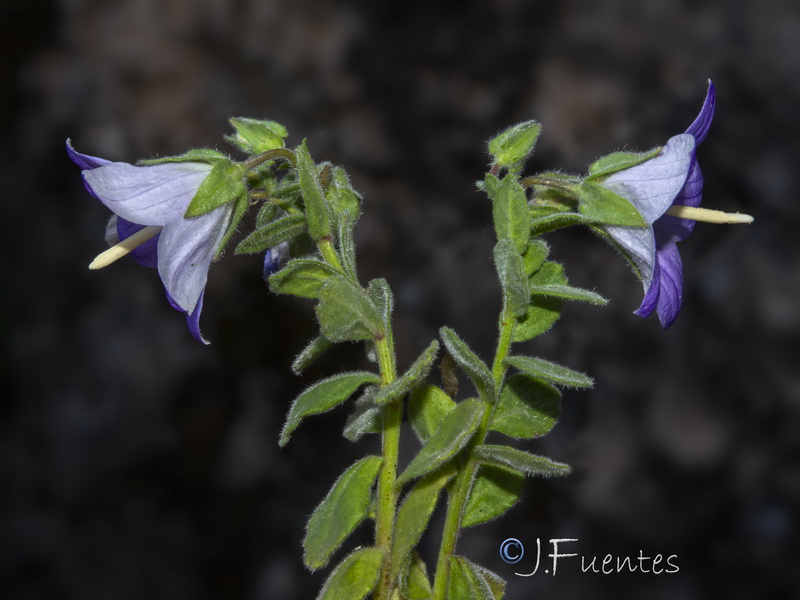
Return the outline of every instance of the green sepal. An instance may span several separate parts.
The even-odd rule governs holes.
[[[660,146],[647,152],[642,153],[622,152],[615,152],[598,159],[589,166],[587,181],[602,179],[616,172],[630,168],[658,156],[662,149]]]
[[[381,317],[384,328],[387,331],[391,330],[391,317],[393,310],[393,295],[390,287],[387,281],[381,277],[370,281],[366,292]]]
[[[448,600],[498,600],[496,596],[483,574],[477,569],[475,564],[461,556],[453,556],[449,558],[450,564],[448,583]]]
[[[530,236],[530,227],[529,212],[525,192],[514,175],[509,174],[504,177],[495,191],[491,196],[493,205],[493,221],[498,240],[509,240],[513,245],[517,253],[521,255],[527,247]]]
[[[360,372],[345,373],[333,376],[320,381],[308,388],[295,399],[290,409],[280,436],[279,445],[284,447],[292,433],[306,416],[323,413],[346,401],[360,386],[366,383],[376,383],[380,381],[379,376],[371,372],[360,371]]]
[[[318,298],[321,290],[330,277],[338,273],[336,269],[323,261],[315,259],[291,259],[283,269],[269,277],[270,290],[277,293],[293,295],[308,298]]]
[[[517,342],[526,341],[540,335],[549,329],[559,317],[563,308],[564,302],[562,298],[551,296],[532,296],[531,302],[523,316],[517,320],[512,336],[512,341]],[[550,285],[561,285],[565,287],[568,283],[562,265],[551,261],[547,261],[529,279],[529,289],[539,286]]]
[[[516,252],[512,243],[507,240],[499,240],[494,249],[494,261],[503,294],[504,308],[516,317],[524,316],[530,301],[530,293],[522,257]]]
[[[530,276],[540,269],[549,254],[550,249],[548,245],[544,240],[534,239],[530,243],[528,248],[523,256],[523,269],[526,276]]]
[[[556,363],[539,358],[524,356],[513,356],[505,359],[504,364],[515,368],[522,372],[537,378],[544,379],[554,384],[572,388],[591,388],[593,385],[593,379],[584,373],[573,370]]]
[[[499,465],[515,469],[529,476],[549,477],[554,476],[567,476],[571,471],[569,465],[555,461],[545,457],[531,454],[508,446],[483,444],[476,447],[473,451],[473,456],[483,463]]]
[[[484,180],[476,182],[476,187],[487,194],[489,198],[494,198],[500,185],[499,179],[494,175],[488,172]]]
[[[367,292],[353,280],[337,274],[330,277],[320,292],[316,313],[324,336],[334,342],[376,339],[384,334],[383,319]]]
[[[309,233],[314,241],[318,242],[324,239],[331,239],[332,230],[330,210],[321,186],[317,169],[309,153],[306,140],[296,149],[297,168],[299,176],[299,181],[305,205],[305,212],[308,223]]]
[[[450,460],[465,447],[477,430],[482,418],[485,405],[477,399],[468,399],[458,404],[455,409],[446,415],[436,432],[429,439],[404,471],[397,479],[396,484],[399,488],[415,478],[426,474],[437,469]]]
[[[284,140],[288,135],[286,128],[275,121],[238,117],[228,119],[230,124],[237,133],[233,136],[225,136],[226,140],[247,154],[256,155],[284,146]]]
[[[576,225],[583,225],[590,226],[595,224],[595,220],[582,214],[574,212],[566,212],[562,210],[550,207],[538,206],[531,206],[529,210],[530,214],[530,218],[531,236],[537,236],[542,235],[558,229]]]
[[[529,439],[544,436],[555,426],[561,411],[561,394],[556,388],[534,376],[522,373],[516,373],[507,378],[502,388],[499,401],[490,424],[490,429],[515,438]]]
[[[444,419],[457,405],[446,393],[436,386],[432,385],[419,386],[411,392],[407,408],[409,420],[414,431],[422,443],[426,443],[437,430]]]
[[[541,125],[535,121],[527,121],[513,126],[505,130],[489,142],[488,149],[496,164],[508,168],[516,168],[526,158],[531,154],[541,131]]]
[[[345,558],[331,573],[317,596],[316,600],[363,600],[377,585],[383,561],[384,551],[380,548],[374,547],[358,548]]]
[[[268,225],[277,218],[278,208],[273,202],[264,202],[257,212],[255,223],[256,229],[260,229]]]
[[[356,442],[364,435],[369,433],[376,434],[381,432],[382,420],[382,408],[375,405],[373,399],[379,388],[376,386],[368,386],[361,395],[355,402],[355,406],[348,418],[343,431],[343,436],[351,442]]]
[[[493,402],[495,398],[495,388],[492,374],[488,367],[467,345],[453,330],[443,326],[440,330],[440,335],[450,355],[466,373],[473,382],[480,396],[488,402]]]
[[[297,377],[309,366],[315,362],[318,358],[335,344],[323,336],[319,335],[310,341],[308,345],[299,353],[291,365],[291,370]]]
[[[307,227],[305,218],[301,215],[289,215],[271,222],[250,234],[238,244],[234,254],[260,253],[281,243],[293,239],[306,231]]]
[[[401,597],[410,600],[429,600],[432,596],[432,587],[427,574],[427,570],[425,564],[422,560],[417,551],[413,550],[411,554],[411,559],[408,563],[406,572],[403,578]]]
[[[180,155],[176,156],[151,159],[145,159],[137,161],[137,166],[150,166],[168,163],[181,162],[204,162],[213,164],[220,161],[225,162],[230,162],[230,157],[222,152],[208,148],[199,148],[197,149],[191,149]]]
[[[404,374],[379,390],[374,399],[375,404],[382,405],[403,396],[421,384],[427,376],[431,369],[438,353],[439,348],[439,344],[438,340],[433,340],[414,362]]]
[[[353,188],[346,172],[342,167],[334,166],[331,170],[329,183],[325,191],[326,198],[335,218],[338,222],[343,220],[352,226],[357,221],[361,211],[361,196]]]
[[[579,201],[579,207],[580,213],[598,223],[609,225],[636,227],[647,227],[647,223],[639,212],[631,202],[599,184],[588,181],[574,187],[573,189]]]
[[[184,215],[184,218],[196,217],[209,212],[219,207],[236,200],[246,194],[246,187],[243,179],[244,175],[243,167],[237,163],[233,163],[229,161],[218,160],[198,188]]]
[[[462,521],[462,527],[469,527],[484,523],[494,519],[505,513],[519,501],[524,483],[524,474],[514,469],[493,465],[485,464],[480,466],[467,503]]]
[[[609,301],[595,292],[581,288],[566,285],[548,284],[542,285],[530,285],[529,290],[531,296],[545,296],[554,297],[585,302],[597,305],[605,305]]]
[[[219,257],[233,235],[246,212],[249,205],[249,200],[246,194],[242,194],[235,202],[232,215],[226,231],[215,252],[215,259]]]
[[[449,464],[419,480],[406,494],[396,516],[392,551],[393,581],[397,576],[400,569],[408,558],[411,551],[417,544],[426,528],[437,503],[440,491],[456,474],[455,468]]]
[[[333,553],[361,522],[366,519],[371,497],[371,491],[383,461],[380,456],[369,456],[359,460],[344,472],[336,481],[327,495],[316,508],[309,519],[303,543],[305,566],[312,570],[325,566]]]

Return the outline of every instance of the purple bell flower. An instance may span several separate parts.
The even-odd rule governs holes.
[[[672,205],[699,207],[701,202],[703,178],[696,157],[696,148],[705,138],[714,114],[715,94],[713,83],[709,80],[708,91],[699,114],[685,133],[670,138],[657,156],[645,162],[613,174],[603,181],[602,185],[628,200],[637,208],[648,224],[646,228],[607,226],[606,230],[630,257],[641,275],[645,294],[642,304],[634,313],[645,318],[656,311],[663,328],[668,328],[675,320],[681,308],[683,284],[682,265],[677,243],[687,238],[693,229],[695,221],[665,214]]]
[[[207,344],[200,331],[199,322],[209,267],[230,221],[232,206],[228,204],[196,217],[183,218],[187,208],[201,185],[212,169],[212,165],[201,162],[171,162],[148,166],[135,166],[127,163],[111,161],[78,153],[67,139],[67,152],[72,161],[81,168],[85,186],[90,193],[115,213],[118,240],[124,240],[148,226],[162,227],[159,233],[133,250],[130,254],[144,266],[157,267],[171,305],[185,314],[190,331],[199,340]]]

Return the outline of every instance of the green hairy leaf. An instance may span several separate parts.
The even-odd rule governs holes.
[[[393,295],[390,287],[387,281],[381,278],[371,280],[367,289],[367,294],[378,311],[382,318],[382,321],[386,330],[391,330],[391,317],[393,309]]]
[[[462,556],[451,556],[450,561],[450,570],[448,584],[448,600],[497,600],[495,595],[487,580],[471,561]]]
[[[539,239],[533,239],[530,244],[523,257],[523,270],[528,278],[542,267],[550,251],[548,244],[544,241]]]
[[[310,341],[308,345],[300,352],[291,365],[292,372],[299,376],[306,368],[312,364],[323,354],[335,344],[323,336],[319,335]]]
[[[484,404],[476,399],[469,399],[462,402],[446,416],[439,427],[397,480],[397,487],[401,486],[415,478],[421,476],[438,468],[450,460],[465,447],[479,426],[484,410]]]
[[[303,544],[305,565],[312,571],[326,565],[332,554],[362,521],[366,518],[371,498],[370,493],[383,460],[380,456],[368,456],[356,462],[339,477],[327,495],[317,507],[309,519]]]
[[[428,577],[426,566],[415,549],[411,554],[411,560],[409,561],[402,588],[404,596],[400,596],[409,600],[430,600],[432,593],[432,587]]]
[[[230,156],[216,150],[207,148],[198,148],[196,149],[191,149],[180,155],[176,156],[151,159],[146,159],[137,161],[137,166],[149,166],[174,162],[205,162],[213,164],[217,162],[231,163]]]
[[[315,259],[291,259],[282,270],[269,277],[270,290],[277,293],[287,294],[309,298],[318,298],[322,288],[331,276],[339,273],[336,269],[325,262]]]
[[[395,524],[395,533],[392,551],[393,579],[397,577],[397,572],[407,559],[412,549],[416,546],[425,530],[437,503],[440,491],[456,474],[455,469],[449,464],[418,481],[406,495],[397,513]]]
[[[384,553],[382,549],[374,547],[356,549],[342,561],[329,576],[319,594],[316,600],[363,600],[375,587],[379,579]]]
[[[379,405],[384,404],[402,396],[421,384],[430,371],[435,360],[439,349],[439,341],[433,340],[429,345],[404,374],[379,390],[375,397],[374,402]]]
[[[354,190],[344,169],[340,167],[332,167],[330,181],[326,191],[326,196],[331,207],[334,217],[344,216],[345,220],[350,222],[351,226],[359,217],[361,210],[361,196]]]
[[[302,144],[295,150],[300,184],[305,205],[305,211],[310,235],[316,242],[331,237],[332,231],[330,211],[320,183],[316,166],[309,153],[305,139]]]
[[[661,147],[642,153],[620,152],[615,152],[600,158],[589,166],[589,176],[586,181],[601,180],[616,172],[635,166],[657,156],[661,151]]]
[[[516,253],[521,255],[525,251],[530,235],[530,221],[528,207],[525,192],[514,175],[509,174],[504,177],[492,198],[493,204],[493,216],[496,233],[498,240],[507,240],[512,243]]]
[[[495,465],[484,464],[480,467],[466,506],[462,523],[462,527],[470,527],[493,520],[506,512],[517,503],[521,495],[524,482],[524,474],[516,470]]]
[[[454,410],[457,405],[444,391],[432,384],[415,388],[410,395],[407,409],[410,423],[421,442],[426,443],[436,431],[447,414]]]
[[[197,190],[185,213],[184,218],[196,217],[209,212],[223,205],[234,201],[247,193],[244,181],[244,171],[241,165],[229,161],[215,160],[212,169]]]
[[[340,275],[333,275],[323,287],[319,295],[319,303],[316,310],[323,335],[332,341],[337,342],[344,341],[374,339],[382,335],[384,330],[382,317],[379,313],[365,290],[352,280]]]
[[[568,465],[554,461],[548,458],[531,454],[511,447],[498,445],[488,445],[484,444],[476,447],[473,452],[473,456],[484,463],[493,464],[512,468],[531,476],[539,476],[544,477],[568,475],[571,470]]]
[[[530,206],[530,218],[531,236],[538,236],[558,229],[568,227],[574,225],[592,225],[596,223],[594,219],[580,213],[570,212],[548,207]]]
[[[561,407],[561,394],[557,389],[535,377],[525,374],[518,373],[508,377],[502,389],[497,407],[493,415],[490,427],[493,430],[515,438],[528,439],[545,435],[554,427],[560,415]]]
[[[604,305],[608,303],[607,299],[592,291],[581,288],[561,285],[546,284],[544,285],[531,285],[529,289],[531,295],[546,296],[555,297],[586,302],[598,305]]]
[[[350,397],[356,389],[365,383],[376,383],[380,381],[380,377],[372,372],[357,372],[340,374],[323,380],[313,385],[297,397],[291,407],[280,437],[279,445],[284,446],[288,441],[291,434],[306,416],[327,412]]]
[[[443,326],[440,330],[440,335],[450,355],[466,373],[473,382],[479,394],[489,402],[493,402],[495,397],[495,389],[493,377],[488,367],[467,345],[452,329]]]
[[[353,237],[353,225],[348,211],[345,211],[340,218],[337,230],[339,254],[345,272],[354,279],[357,279],[355,243]]]
[[[513,356],[505,359],[505,364],[515,368],[529,375],[547,380],[557,385],[575,388],[591,388],[593,385],[593,379],[584,373],[572,370],[559,364],[538,358],[523,356]]]
[[[631,202],[599,184],[588,181],[574,187],[574,189],[580,203],[580,212],[597,223],[635,227],[646,227],[647,223]]]
[[[506,240],[500,240],[494,248],[494,261],[503,292],[504,306],[516,317],[524,316],[530,301],[530,294],[527,279],[525,275],[522,257],[515,251],[511,242]]]
[[[302,215],[291,215],[276,220],[253,232],[240,242],[235,251],[235,254],[258,253],[262,252],[282,242],[290,240],[306,231],[307,227],[305,219]]]
[[[551,296],[533,296],[525,315],[519,318],[513,332],[512,341],[517,342],[526,341],[543,333],[551,327],[559,317],[563,308],[563,299]],[[546,285],[558,285],[567,286],[568,282],[561,265],[551,261],[546,261],[529,279],[529,288]]]

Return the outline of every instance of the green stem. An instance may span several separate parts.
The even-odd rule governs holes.
[[[449,495],[443,535],[439,553],[434,581],[432,600],[447,600],[447,591],[449,579],[450,560],[454,553],[456,544],[468,498],[479,466],[478,461],[471,457],[473,449],[485,442],[496,406],[496,398],[483,398],[492,408],[485,412],[481,425],[467,448],[465,456],[469,457],[457,477]],[[499,324],[499,337],[494,359],[492,372],[496,389],[499,390],[507,369],[503,363],[510,350],[514,325],[514,320],[510,312],[504,309]]]
[[[281,158],[288,160],[294,167],[296,164],[296,158],[295,153],[290,150],[283,148],[276,149],[270,150],[241,162],[240,165],[243,167],[244,171],[248,171],[270,160]]]
[[[392,572],[391,556],[397,500],[396,481],[399,450],[400,429],[402,420],[402,398],[398,398],[385,406],[383,410],[382,445],[383,462],[378,481],[377,494],[376,527],[376,546],[384,550],[384,558],[380,578],[374,596],[375,600],[388,600],[392,586],[391,576]],[[376,341],[376,346],[383,387],[396,379],[396,369],[392,334],[390,326],[386,337]]]

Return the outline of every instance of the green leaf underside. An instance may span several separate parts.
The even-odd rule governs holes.
[[[532,285],[529,289],[531,295],[555,297],[586,302],[598,305],[604,305],[608,303],[607,299],[592,291],[580,288],[570,286],[546,284],[547,285]]]
[[[506,240],[510,242],[518,254],[522,254],[527,246],[530,234],[528,206],[524,191],[514,174],[507,174],[500,183],[492,197],[493,203],[493,218],[498,241]]]
[[[365,290],[352,280],[340,275],[334,275],[329,279],[320,292],[316,311],[323,335],[334,342],[374,339],[383,334],[382,318]]]
[[[403,375],[379,390],[375,397],[374,402],[378,405],[384,404],[401,397],[419,385],[427,376],[430,371],[435,360],[439,349],[439,342],[434,339]]]
[[[512,341],[517,342],[525,341],[540,335],[549,329],[560,316],[564,302],[562,298],[551,296],[533,296],[531,302],[523,316],[518,319],[512,335]],[[547,261],[528,279],[530,288],[534,288],[538,286],[550,286],[554,285],[567,286],[568,282],[561,265],[551,261]]]
[[[203,181],[188,206],[184,216],[186,218],[195,217],[209,212],[246,194],[246,189],[243,179],[244,174],[243,169],[240,165],[229,161],[217,160],[208,175]]]
[[[397,513],[395,524],[395,532],[392,553],[392,565],[396,571],[391,575],[396,578],[397,572],[407,559],[412,549],[416,546],[425,530],[437,503],[440,492],[445,485],[455,476],[455,469],[450,465],[447,465],[423,478],[414,485],[406,495]]]
[[[543,240],[535,239],[530,241],[530,245],[523,256],[523,268],[526,276],[531,276],[543,265],[550,251],[548,244]]]
[[[557,389],[537,378],[522,372],[510,376],[504,384],[497,407],[494,412],[490,426],[491,430],[516,438],[527,439],[544,436],[554,427],[560,415],[561,407],[561,394]]]
[[[316,167],[309,153],[305,139],[296,150],[297,167],[299,176],[299,181],[305,205],[305,211],[308,223],[309,233],[314,240],[319,241],[332,235],[331,220],[328,205],[323,193]]]
[[[291,365],[292,372],[298,376],[309,366],[315,362],[318,358],[335,344],[323,336],[319,335],[310,341],[308,345],[300,352]]]
[[[494,262],[503,293],[504,307],[517,317],[524,316],[530,301],[530,294],[524,270],[523,259],[515,250],[513,244],[507,240],[500,240],[494,248]]]
[[[277,215],[278,209],[276,205],[271,202],[264,202],[257,212],[256,220],[255,224],[257,229],[263,228],[273,221]]]
[[[476,399],[467,399],[461,403],[445,417],[437,430],[426,443],[397,480],[397,487],[401,486],[415,478],[421,476],[438,468],[450,460],[465,447],[477,429],[482,417],[484,408],[483,403]]]
[[[591,182],[586,182],[574,187],[580,203],[579,208],[581,213],[598,223],[634,227],[646,227],[647,223],[639,212],[630,201],[597,183]]]
[[[440,335],[450,355],[471,379],[481,397],[489,402],[493,402],[495,394],[494,381],[491,372],[488,367],[467,345],[452,329],[443,326],[440,330]]]
[[[476,447],[473,452],[473,456],[482,462],[512,468],[531,476],[549,477],[554,476],[567,476],[571,470],[569,465],[557,462],[545,457],[531,454],[511,447],[498,445],[489,445],[485,444]]]
[[[238,244],[235,253],[238,254],[257,253],[265,251],[282,242],[290,240],[306,231],[307,227],[304,215],[291,215],[276,220],[250,234]]]
[[[383,550],[375,547],[359,548],[349,555],[335,568],[326,581],[316,600],[363,600],[375,587],[378,581],[383,560]]]
[[[426,443],[436,431],[443,420],[457,405],[444,391],[432,384],[415,388],[410,395],[407,409],[409,420],[413,429],[422,443]]]
[[[643,153],[621,152],[615,152],[600,158],[590,165],[588,170],[589,174],[587,181],[602,179],[618,171],[635,166],[655,157],[661,152],[662,148],[658,147]]]
[[[390,325],[393,308],[393,295],[390,287],[387,281],[382,278],[370,280],[367,290],[367,294],[381,317],[384,327],[387,331],[391,329]]]
[[[358,461],[345,471],[336,481],[328,494],[317,507],[309,519],[303,544],[304,552],[304,563],[309,569],[314,570],[326,565],[330,557],[359,524],[366,518],[371,498],[370,493],[383,460],[380,456],[368,456]]]
[[[277,293],[287,294],[309,298],[317,298],[323,286],[331,276],[339,273],[336,269],[325,262],[315,259],[291,259],[282,270],[269,277],[270,290]]]
[[[585,374],[568,368],[556,363],[539,358],[523,356],[513,356],[505,359],[505,364],[515,368],[524,373],[547,380],[555,384],[575,388],[591,388],[593,385],[593,379]]]
[[[461,556],[451,556],[450,561],[450,568],[448,584],[448,600],[493,600],[497,598],[482,573],[476,569],[474,563]]]
[[[487,522],[501,516],[517,503],[521,495],[524,482],[524,474],[516,470],[496,465],[482,464],[479,469],[465,509],[462,526],[466,528]]]
[[[416,551],[412,551],[412,556],[405,579],[404,586],[403,585],[405,595],[408,600],[429,600],[432,595],[432,588],[425,565]]]
[[[553,208],[533,206],[530,209],[530,218],[531,236],[538,236],[558,229],[575,225],[591,225],[596,224],[595,220],[577,212],[567,212]]]
[[[381,407],[375,406],[373,400],[374,396],[378,389],[376,386],[368,386],[356,401],[355,406],[346,423],[343,433],[344,437],[353,442],[357,441],[364,435],[368,433],[380,433],[382,421],[382,411]]]
[[[353,279],[357,279],[355,243],[353,237],[353,226],[349,217],[349,213],[345,212],[340,219],[337,230],[339,254],[344,269]]]
[[[375,373],[363,372],[357,372],[340,374],[323,380],[313,385],[297,397],[291,407],[280,437],[279,445],[284,446],[288,441],[291,434],[305,417],[325,412],[347,400],[355,391],[359,387],[365,383],[376,383],[381,380]]]

